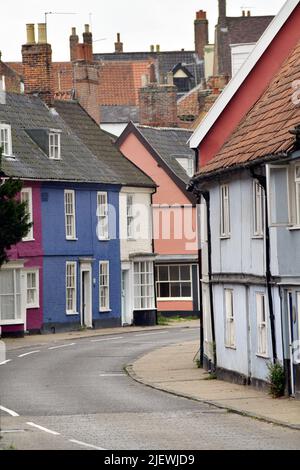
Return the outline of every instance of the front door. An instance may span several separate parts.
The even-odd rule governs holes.
[[[83,327],[92,328],[92,279],[91,270],[82,269],[81,272],[81,324]]]
[[[295,346],[294,337],[295,312],[296,313],[295,307],[293,303],[293,293],[289,291],[288,294],[288,321],[289,329],[289,347],[290,369],[290,392],[291,396],[295,396],[295,377],[294,356],[294,344]]]
[[[131,325],[132,323],[132,314],[130,310],[130,296],[129,287],[130,289],[129,282],[129,270],[122,270],[122,324],[125,325]]]

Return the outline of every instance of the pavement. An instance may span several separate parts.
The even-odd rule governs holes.
[[[151,352],[127,367],[128,374],[138,382],[156,389],[211,405],[224,410],[293,429],[300,430],[300,401],[285,397],[278,399],[274,399],[264,392],[251,387],[233,384],[218,380],[212,380],[207,372],[198,368],[195,362],[199,347],[199,341],[193,341],[170,346]]]

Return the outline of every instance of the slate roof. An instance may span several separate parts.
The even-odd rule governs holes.
[[[134,52],[112,53],[98,53],[94,54],[94,60],[99,61],[138,61],[153,60],[158,61],[159,76],[166,76],[167,73],[172,71],[174,67],[180,63],[183,64],[190,64],[185,66],[194,78],[197,73],[197,83],[199,83],[204,76],[204,63],[198,59],[198,57],[195,51],[162,51],[158,53],[156,52]]]
[[[250,162],[266,157],[280,155],[287,153],[294,149],[295,137],[288,132],[300,124],[300,104],[293,103],[293,95],[295,91],[292,83],[299,79],[300,73],[300,41],[294,50],[278,72],[265,92],[242,121],[217,155],[207,164],[201,168],[199,175],[202,176],[219,171],[237,166],[242,166]]]
[[[127,123],[131,121],[136,123],[139,122],[139,106],[125,106],[112,105],[110,106],[100,106],[101,123]]]
[[[70,127],[72,130],[98,159],[104,167],[109,167],[113,173],[115,178],[119,184],[130,186],[139,186],[154,187],[156,183],[124,156],[120,152],[113,142],[109,134],[100,129],[96,122],[92,120],[82,107],[77,102],[55,101],[55,107],[59,114]]]
[[[0,122],[12,125],[12,138],[13,158],[2,157],[2,170],[6,175],[26,179],[45,181],[63,181],[117,184],[128,184],[133,180],[141,184],[149,185],[149,178],[135,168],[131,169],[133,165],[124,158],[112,143],[108,135],[102,132],[94,121],[89,117],[78,126],[92,127],[96,126],[99,131],[94,133],[95,140],[97,139],[98,152],[93,153],[74,132],[55,110],[49,110],[45,104],[37,97],[16,94],[6,93],[6,104],[0,104]],[[60,161],[54,161],[49,158],[38,143],[29,135],[28,131],[33,129],[44,130],[56,129],[61,131],[61,151],[62,157]],[[76,115],[86,114],[76,102],[71,106],[68,102],[58,102],[63,104],[65,110],[70,109],[69,113],[73,114],[73,121],[76,121]],[[117,160],[121,162],[116,165],[109,162]]]
[[[158,128],[143,126],[136,126],[139,131],[142,135],[170,169],[182,182],[187,183],[189,182],[190,178],[182,167],[177,161],[176,158],[185,157],[195,158],[195,156],[193,151],[188,147],[187,143],[192,134],[192,132],[188,130],[176,128]]]

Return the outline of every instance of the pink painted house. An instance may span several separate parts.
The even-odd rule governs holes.
[[[23,188],[20,196],[22,201],[27,201],[31,221],[34,221],[34,225],[25,239],[20,243],[12,248],[9,253],[10,262],[2,267],[0,273],[0,296],[5,312],[5,318],[3,318],[3,313],[1,323],[2,333],[6,335],[12,334],[15,335],[19,333],[23,335],[24,331],[37,332],[41,331],[43,322],[43,307],[42,303],[43,299],[42,291],[43,285],[43,260],[41,214],[41,192],[40,183],[29,181],[23,181]]]
[[[165,315],[177,314],[184,315],[199,315],[199,290],[196,200],[186,189],[195,168],[195,155],[187,146],[187,142],[191,136],[191,131],[175,128],[160,128],[144,126],[136,126],[131,122],[116,143],[123,154],[150,177],[157,184],[157,191],[153,196],[153,227],[154,249],[156,256],[156,284],[157,306],[159,312]]]

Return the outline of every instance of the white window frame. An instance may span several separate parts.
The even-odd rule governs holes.
[[[33,309],[40,308],[39,291],[39,270],[27,270],[25,271],[26,275],[26,303],[27,309]],[[35,279],[36,283],[35,287],[29,287],[28,280],[28,276],[29,276],[31,275],[35,276]],[[28,302],[28,296],[29,290],[33,291],[34,293],[34,301],[32,302]]]
[[[193,301],[193,284],[192,265],[184,264],[172,264],[168,265],[157,265],[157,274],[156,285],[158,301],[162,302],[167,301]],[[182,294],[182,284],[190,284],[191,288],[191,297],[171,297],[171,284],[180,284],[180,290]],[[170,296],[168,297],[159,297],[159,284],[169,284],[169,288]],[[161,267],[168,268],[168,280],[160,280],[159,275],[159,270]],[[179,268],[179,280],[171,280],[171,273],[170,268],[177,267]],[[190,276],[190,280],[181,279],[181,268],[189,268]]]
[[[296,226],[299,227],[300,227],[300,164],[299,164],[295,166],[295,192],[296,202],[295,206],[296,212]],[[297,172],[299,172],[299,176],[297,176]]]
[[[228,184],[224,184],[220,186],[220,233],[221,239],[226,239],[230,238],[231,234],[230,211],[230,199],[229,186]]]
[[[19,268],[8,268],[4,267],[2,272],[5,273],[5,271],[13,271],[13,277],[14,291],[11,293],[0,294],[0,326],[9,325],[13,325],[24,324],[24,299],[22,289],[22,282],[23,270]],[[4,296],[13,296],[14,300],[14,308],[16,314],[16,306],[19,304],[20,306],[19,317],[16,316],[12,319],[6,320],[2,319],[1,314],[1,304],[2,306],[1,297]],[[19,272],[20,280],[20,291],[16,291],[17,283],[17,272]],[[19,295],[19,302],[17,298]]]
[[[257,329],[257,356],[268,358],[268,325],[266,303],[266,297],[265,293],[258,292],[256,295],[256,307]]]
[[[225,316],[225,344],[226,348],[236,349],[236,330],[235,326],[234,305],[234,293],[233,289],[224,289]]]
[[[99,311],[102,313],[110,312],[110,262],[108,261],[100,261],[99,264]],[[102,305],[102,301],[103,297],[105,300],[105,306],[103,303]],[[105,266],[105,272],[103,269]]]
[[[154,266],[152,261],[138,261],[134,263],[134,310],[136,311],[155,310],[154,280]]]
[[[7,124],[0,123],[0,147],[2,147],[2,155],[7,157],[11,157],[12,155],[12,143],[11,126]],[[7,139],[5,139],[5,134],[7,137]]]
[[[52,131],[49,134],[49,159],[54,160],[61,160],[61,136],[60,132]],[[56,155],[56,151],[57,149],[57,153]]]
[[[67,263],[66,261],[66,314],[69,315],[78,315],[77,306],[77,263],[72,261],[68,261]],[[73,302],[72,308],[70,310],[68,302],[69,298],[69,294],[68,290],[73,292],[72,296]],[[70,277],[69,268],[73,268],[74,269],[73,274],[73,278],[74,282],[70,283],[70,285],[68,281]]]
[[[264,234],[264,189],[256,179],[253,183],[253,234],[254,238],[263,238]]]
[[[69,240],[77,240],[76,235],[76,206],[75,191],[73,190],[65,190],[64,192],[64,196],[65,218],[65,227],[66,239]],[[70,205],[70,201],[66,200],[70,195],[71,197],[71,203],[72,211],[69,211],[67,206]],[[69,223],[69,218],[71,218],[71,223]]]
[[[135,230],[134,223],[135,225],[134,210],[134,195],[132,194],[127,194],[126,197],[126,210],[127,230],[127,239],[130,240],[134,240],[135,238]]]
[[[187,174],[188,176],[193,177],[195,172],[195,163],[193,158],[191,157],[178,157],[176,159],[179,164],[184,170]]]
[[[98,222],[97,227],[97,233],[99,241],[102,241],[109,240],[109,218],[108,197],[108,193],[106,192],[98,192],[97,195],[97,218]]]
[[[27,205],[27,212],[29,216],[28,222],[32,224],[33,224],[33,203],[32,192],[32,188],[23,188],[21,191],[21,202],[25,202]],[[34,230],[33,225],[32,225],[28,233],[22,240],[23,242],[34,241]]]

